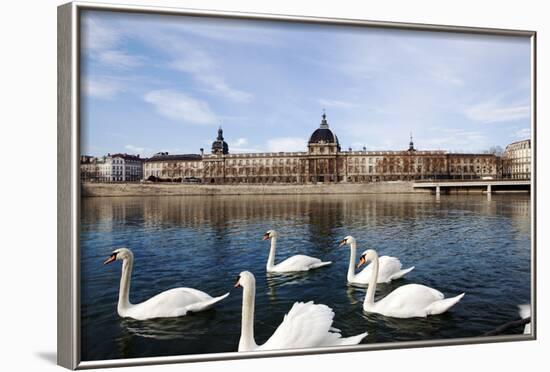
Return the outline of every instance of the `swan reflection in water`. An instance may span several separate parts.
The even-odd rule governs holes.
[[[208,324],[216,318],[216,311],[212,309],[204,312],[189,315],[184,317],[170,318],[160,318],[141,321],[128,318],[121,319],[120,325],[124,334],[126,331],[129,335],[160,340],[188,339],[197,339],[208,332]]]
[[[277,293],[279,289],[293,288],[302,285],[307,286],[311,281],[313,277],[322,277],[316,279],[322,281],[325,275],[318,271],[307,271],[303,272],[274,273],[265,272],[265,280],[267,288],[267,293],[271,302],[277,300]],[[306,292],[309,288],[305,288]]]

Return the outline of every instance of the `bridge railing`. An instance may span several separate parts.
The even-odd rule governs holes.
[[[489,182],[508,181],[530,181],[530,178],[494,178],[486,179],[476,178],[474,179],[430,179],[414,180],[413,183],[449,183],[474,182],[485,183]]]

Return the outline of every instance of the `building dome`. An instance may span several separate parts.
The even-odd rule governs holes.
[[[212,154],[228,154],[228,144],[224,141],[222,128],[220,127],[218,130],[218,134],[217,139],[213,142],[212,147]]]
[[[313,132],[307,144],[337,144],[339,147],[338,138],[329,128],[328,122],[327,122],[325,113],[323,113],[321,122],[320,127]]]

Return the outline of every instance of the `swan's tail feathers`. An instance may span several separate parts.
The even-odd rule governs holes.
[[[427,310],[427,314],[430,315],[434,315],[441,314],[445,312],[460,301],[465,294],[466,293],[463,293],[459,295],[451,298],[447,298],[442,300],[437,301],[428,306]]]
[[[394,274],[390,277],[391,280],[395,280],[401,278],[410,272],[415,269],[415,265],[411,267],[403,270],[400,270]]]
[[[338,339],[340,341],[339,345],[357,345],[369,334],[366,332],[353,336]]]
[[[211,300],[213,301],[212,304],[214,304],[228,297],[229,296],[229,292],[226,293],[220,296],[216,297],[215,297]]]
[[[213,305],[229,296],[229,292],[226,293],[226,294],[216,297],[210,299],[205,301],[199,302],[195,304],[190,305],[187,309],[187,311],[194,312],[202,311],[211,308]]]
[[[311,269],[319,268],[325,266],[327,266],[333,263],[330,261],[326,261],[328,262],[322,262],[314,264],[311,267]]]

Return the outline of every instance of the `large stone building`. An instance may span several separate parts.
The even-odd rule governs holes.
[[[506,147],[503,157],[503,173],[504,177],[516,179],[530,179],[531,173],[531,139],[527,139],[521,141],[513,142]]]
[[[437,150],[433,151],[422,151],[415,149],[412,136],[407,150],[398,151],[368,151],[364,148],[360,151],[342,151],[338,138],[330,128],[324,113],[321,123],[310,137],[305,151],[295,152],[230,153],[230,148],[224,139],[222,129],[218,129],[218,135],[212,146],[211,154],[206,154],[201,150],[201,154],[185,155],[172,155],[160,152],[145,162],[144,177],[151,180],[194,181],[217,184],[270,183],[326,183],[349,182],[353,183],[387,181],[431,179],[475,179],[491,177],[496,178],[501,176],[502,170],[500,158],[493,154],[460,154]]]
[[[171,155],[166,152],[162,152],[156,154],[144,162],[144,179],[152,181],[165,180],[175,182],[202,182],[202,155],[193,154],[175,155]]]

